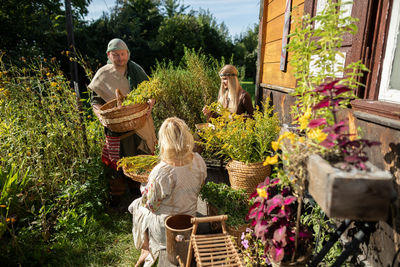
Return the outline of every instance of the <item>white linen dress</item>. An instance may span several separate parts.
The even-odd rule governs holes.
[[[166,244],[165,235],[165,227],[164,222],[167,217],[171,215],[182,214],[195,215],[197,210],[198,195],[207,175],[207,170],[205,162],[198,153],[194,153],[192,162],[183,166],[172,166],[162,161],[154,167],[149,176],[148,181],[142,192],[142,197],[133,201],[128,208],[129,212],[133,215],[133,225],[132,230],[135,247],[140,250],[143,243],[145,230],[148,230],[149,238],[150,253],[145,262],[144,267],[150,267],[158,257],[160,249],[165,249]]]

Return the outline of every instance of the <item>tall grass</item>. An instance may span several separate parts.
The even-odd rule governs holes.
[[[8,64],[4,58],[4,54],[0,54],[0,184],[8,193],[7,197],[1,198],[0,207],[0,222],[4,231],[0,239],[0,247],[2,251],[0,262],[6,258],[8,265],[27,263],[34,265],[41,263],[48,258],[46,251],[66,240],[73,240],[84,233],[95,224],[99,224],[104,207],[107,186],[102,176],[103,168],[100,159],[102,132],[102,127],[90,117],[89,113],[81,114],[77,106],[76,96],[67,79],[61,71],[55,59],[21,59],[19,66]]]

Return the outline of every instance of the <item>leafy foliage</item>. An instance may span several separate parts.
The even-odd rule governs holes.
[[[343,64],[345,56],[339,49],[342,45],[344,37],[346,33],[355,34],[357,30],[356,22],[357,20],[349,16],[344,16],[344,12],[343,7],[348,4],[341,1],[336,1],[329,0],[323,10],[311,18],[309,14],[305,15],[296,22],[293,33],[289,34],[290,40],[287,51],[292,52],[290,63],[294,68],[294,75],[297,81],[297,85],[294,94],[297,98],[292,110],[292,114],[297,118],[307,111],[307,109],[320,101],[319,97],[308,94],[318,85],[330,79],[341,76],[341,72],[347,76],[343,78],[343,84],[354,90],[361,84],[356,80],[363,75],[362,71],[367,71],[367,68],[360,61],[351,63],[344,67]],[[325,117],[329,120],[333,120],[330,113],[320,115]],[[348,92],[349,98],[354,98],[354,92]]]
[[[141,174],[146,172],[150,172],[153,167],[159,163],[159,157],[156,155],[137,155],[139,156],[125,157],[121,158],[118,162],[118,168],[123,167],[125,167],[127,172],[134,172],[138,174]]]
[[[138,85],[138,87],[134,90],[129,93],[126,97],[122,104],[123,105],[135,104],[142,103],[147,103],[148,100],[153,99],[158,99],[162,88],[160,88],[161,85],[158,79],[151,79],[148,81],[144,81]]]
[[[375,145],[380,145],[380,142],[357,138],[353,134],[349,134],[346,120],[338,121],[337,116],[338,108],[342,102],[347,100],[343,95],[351,89],[341,85],[338,80],[321,85],[314,90],[314,93],[324,95],[320,102],[313,106],[313,110],[319,110],[323,109],[331,113],[334,119],[334,123],[329,123],[324,117],[316,118],[310,121],[309,126],[311,128],[323,127],[322,131],[326,133],[326,138],[318,144],[332,151],[328,151],[328,157],[332,157],[332,155],[338,156],[340,158],[334,160],[339,164],[342,169],[349,169],[353,166],[361,170],[367,170],[365,163],[368,159],[367,155],[364,149]]]
[[[251,220],[251,223],[254,228],[254,232],[256,237],[260,238],[265,247],[264,252],[275,262],[281,262],[285,256],[291,256],[295,251],[296,219],[296,206],[294,205],[297,199],[292,193],[290,187],[279,188],[278,184],[280,180],[271,180],[268,176],[265,181],[257,186],[257,189],[250,197],[254,199],[254,203],[250,208],[247,218]],[[300,240],[304,242],[310,239],[311,235],[307,229],[299,229],[299,234]]]
[[[247,228],[245,232],[242,233],[241,240],[241,252],[246,267],[261,266],[268,266],[270,262],[266,256],[264,252],[265,247],[261,240],[255,234],[253,229]]]
[[[219,214],[227,214],[228,216],[227,225],[232,226],[238,226],[246,224],[245,218],[247,214],[249,207],[248,194],[243,190],[236,190],[223,183],[207,182],[202,188],[200,192],[200,197],[209,204],[217,208]]]
[[[38,251],[41,245],[50,243],[54,245],[67,239],[82,233],[95,222],[94,215],[103,212],[106,194],[105,179],[101,179],[103,168],[99,159],[102,136],[102,128],[91,120],[91,115],[83,113],[78,109],[75,93],[70,87],[69,83],[54,60],[22,59],[19,66],[5,64],[0,57],[0,151],[1,185],[8,193],[2,195],[1,205],[5,205],[6,212],[1,207],[1,218],[15,218],[15,224],[11,224],[13,230],[3,235],[0,246],[5,250],[4,258],[12,259],[10,263],[21,264],[25,262],[40,261],[47,255]],[[25,250],[25,243],[33,245],[32,249]]]

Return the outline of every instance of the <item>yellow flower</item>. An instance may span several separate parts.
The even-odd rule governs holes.
[[[311,109],[309,106],[306,111],[299,119],[300,125],[300,129],[303,130],[307,128],[309,121],[309,120],[311,117]]]
[[[278,155],[276,155],[272,157],[268,156],[266,159],[263,164],[264,166],[269,165],[273,165],[277,163],[278,161]]]
[[[293,143],[296,136],[294,133],[288,131],[286,132],[285,132],[279,137],[277,142],[279,143],[283,140],[282,139],[286,138],[290,139],[292,143]]]
[[[299,137],[298,141],[301,143],[304,143],[305,142],[305,138],[303,137]]]
[[[327,134],[322,131],[321,129],[317,128],[316,129],[312,129],[306,133],[309,138],[317,140],[319,142],[321,142],[326,139],[327,135]]]
[[[0,205],[0,208],[6,208],[8,206],[4,205]]]
[[[279,143],[274,141],[272,141],[271,144],[273,150],[276,151],[277,151],[277,150],[279,147]]]
[[[265,190],[265,188],[257,188],[257,192],[260,197],[263,198],[267,198],[268,196],[268,194]]]
[[[57,86],[57,82],[51,82],[50,84],[52,87],[56,87]]]

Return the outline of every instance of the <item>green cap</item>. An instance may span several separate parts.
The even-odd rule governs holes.
[[[127,50],[129,54],[130,52],[125,42],[122,40],[118,38],[113,38],[108,44],[106,53],[107,52],[108,54],[108,52],[116,50]]]

